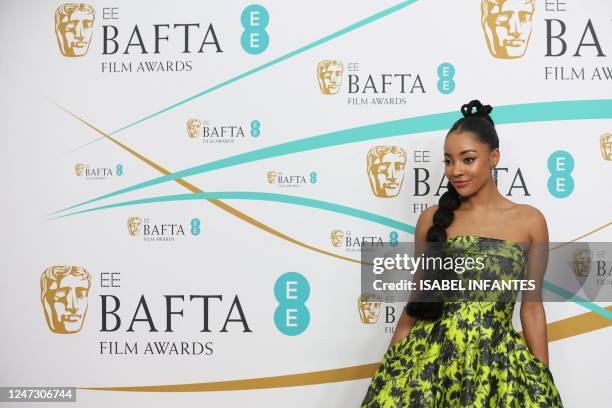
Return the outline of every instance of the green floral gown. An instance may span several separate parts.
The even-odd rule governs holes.
[[[443,305],[443,315],[436,321],[417,320],[409,335],[388,349],[373,377],[361,406],[363,408],[432,408],[477,407],[512,408],[536,407],[540,408],[563,407],[561,399],[550,370],[529,351],[525,342],[511,324],[515,302],[475,301],[458,301],[446,300]],[[486,267],[479,271],[480,279],[525,279],[527,253],[517,242],[470,235],[452,237],[447,240],[447,250],[463,256],[483,256]]]

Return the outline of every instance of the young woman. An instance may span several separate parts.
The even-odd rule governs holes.
[[[511,325],[515,301],[453,301],[446,298],[426,298],[421,294],[412,296],[400,318],[388,349],[370,384],[361,408],[406,407],[448,408],[453,407],[522,407],[554,408],[563,406],[548,364],[546,318],[540,295],[543,275],[548,257],[548,233],[545,218],[535,207],[515,203],[505,198],[497,189],[494,169],[500,157],[498,136],[490,115],[492,108],[475,100],[461,107],[463,118],[456,121],[447,134],[444,145],[445,174],[449,181],[447,190],[441,197],[438,204],[423,211],[417,222],[415,237],[415,256],[423,254],[443,254],[467,254],[471,257],[482,256],[485,260],[482,274],[500,279],[532,279],[535,283],[528,302],[525,293],[519,310],[525,341]],[[418,271],[414,280],[441,278],[435,271]]]

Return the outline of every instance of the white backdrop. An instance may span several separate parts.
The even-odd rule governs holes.
[[[0,263],[4,272],[1,298],[0,386],[47,386],[106,387],[178,386],[157,392],[78,391],[77,405],[91,407],[132,404],[194,406],[217,403],[232,406],[355,407],[361,402],[374,368],[384,353],[396,322],[361,323],[356,302],[360,290],[358,249],[331,245],[330,232],[337,229],[354,236],[387,239],[395,231],[400,241],[410,241],[421,207],[437,203],[436,189],[443,174],[442,140],[462,104],[476,98],[494,107],[501,149],[499,188],[511,200],[536,206],[546,215],[551,241],[612,239],[610,224],[612,159],[601,152],[601,136],[612,131],[611,86],[612,10],[609,2],[601,0],[536,1],[531,23],[522,20],[521,35],[531,33],[523,56],[511,59],[493,55],[486,46],[479,0],[307,2],[261,1],[269,16],[268,46],[254,54],[241,46],[241,14],[251,2],[201,2],[90,1],[95,13],[86,55],[66,57],[59,50],[54,17],[59,1],[2,1],[0,32],[2,36],[0,149],[4,169]],[[566,407],[605,407],[609,396],[606,367],[612,364],[607,348],[612,338],[608,302],[589,304],[546,303],[551,370]],[[82,330],[68,335],[50,331],[41,305],[40,276],[51,265],[78,265],[93,276]],[[377,197],[367,180],[367,150],[378,145],[399,146],[406,152],[403,185],[396,197]],[[298,272],[308,283],[309,295],[292,336],[276,318],[275,283],[285,272]],[[574,160],[573,189],[568,195],[549,190],[547,159],[556,151],[567,151]],[[244,199],[151,202],[103,209],[57,218],[90,207],[192,192],[244,192]],[[164,175],[229,158],[220,168],[122,193],[52,215],[57,211]],[[210,355],[143,354],[147,342],[210,342]],[[324,60],[342,61],[341,86],[336,94],[323,94],[317,80],[317,64]],[[102,295],[113,295],[121,300],[121,327],[115,332],[102,332]],[[171,224],[185,232],[169,241],[145,241],[144,228]],[[230,142],[203,143],[205,128],[239,127],[245,136],[214,138]],[[139,354],[101,354],[100,342],[138,343]],[[567,50],[562,56],[547,56],[547,38],[558,34],[563,23]],[[143,294],[157,332],[142,321],[126,332]],[[453,92],[441,93],[437,69],[444,62],[455,69]],[[140,63],[176,65],[178,61],[192,66],[190,71],[137,72]],[[425,196],[415,196],[415,167],[429,170],[431,190]],[[104,26],[117,26],[119,52],[104,55]],[[202,301],[188,301],[190,295],[222,295],[209,303],[209,333],[203,333]],[[166,295],[184,295],[186,300],[174,303],[173,332],[166,332]],[[388,121],[455,112],[419,122],[403,122],[391,137],[387,137]],[[362,91],[369,75],[377,88],[350,94],[350,75],[358,75]],[[382,74],[410,74],[403,94],[396,76],[382,92]],[[100,180],[74,173],[79,162],[106,174]],[[269,170],[301,182],[293,186],[267,182]],[[584,68],[584,79],[545,76],[562,66],[566,75]],[[128,234],[127,218],[138,217],[143,223],[138,235]],[[202,124],[198,137],[189,138],[186,123],[197,118]],[[100,278],[118,272],[120,287],[104,287]],[[202,43],[211,24],[219,47],[209,43],[197,54]],[[241,317],[231,302],[237,295],[246,322],[224,322]],[[160,51],[156,55],[154,24],[168,25],[161,29]],[[198,24],[187,29],[190,53],[184,53],[185,27],[176,24]],[[122,64],[131,64],[132,72],[105,72]],[[320,144],[309,148],[303,141],[321,134]],[[526,189],[511,187],[519,170]],[[551,37],[552,54],[561,52],[561,41]],[[357,217],[332,205],[368,212]],[[174,392],[186,384],[200,384],[191,392]],[[260,136],[251,136],[252,121],[260,122]],[[430,160],[420,164],[414,157],[427,150]],[[209,391],[210,383],[221,382],[223,391]],[[191,220],[199,221],[198,235],[191,234]],[[374,214],[396,221],[393,225],[374,219]],[[269,147],[241,161],[239,155]],[[302,197],[298,204],[284,202],[288,196]],[[137,44],[136,24],[147,54]],[[410,91],[417,75],[422,86]],[[347,130],[380,123],[374,129]],[[587,27],[578,56],[574,56]]]

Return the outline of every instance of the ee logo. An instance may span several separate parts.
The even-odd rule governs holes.
[[[389,237],[390,241],[389,242],[392,247],[393,247],[397,246],[399,242],[398,239],[398,234],[396,231],[392,231],[391,233],[390,231]]]
[[[199,235],[200,233],[200,227],[201,223],[199,219],[197,218],[195,218],[190,221],[191,230],[191,234],[194,235]]]
[[[253,120],[250,125],[251,129],[251,131],[250,132],[252,137],[259,137],[261,133],[261,123],[257,120]]]
[[[254,4],[246,7],[241,14],[241,23],[244,30],[241,36],[241,45],[246,52],[254,55],[259,54],[266,50],[269,44],[269,35],[265,30],[269,23],[269,15],[266,9],[260,5]]]
[[[309,178],[311,183],[316,183],[317,181],[317,173],[313,171],[309,174]]]
[[[453,92],[455,88],[455,82],[453,78],[455,74],[455,69],[453,65],[449,63],[443,63],[439,65],[437,70],[438,78],[437,86],[440,93],[445,94],[449,94]]]
[[[305,304],[310,294],[310,288],[307,279],[299,273],[295,272],[287,272],[280,276],[276,281],[274,287],[274,294],[278,304],[274,313],[274,321],[276,326],[279,331],[286,335],[293,336],[301,334],[308,327],[310,319],[310,314],[308,309]]]
[[[554,152],[549,156],[547,164],[548,169],[551,175],[548,179],[547,186],[550,193],[557,198],[566,198],[573,192],[574,186],[574,181],[571,174],[574,169],[574,162],[573,158],[569,152],[560,150]]]

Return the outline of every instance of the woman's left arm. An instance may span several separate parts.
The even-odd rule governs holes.
[[[545,218],[541,212],[533,207],[528,207],[526,219],[529,230],[531,244],[528,251],[527,270],[527,279],[533,280],[535,284],[535,289],[531,291],[524,291],[520,309],[520,318],[525,340],[531,353],[549,367],[548,352],[547,325],[545,311],[542,302],[542,283],[548,261],[549,249],[549,244],[548,230]]]

